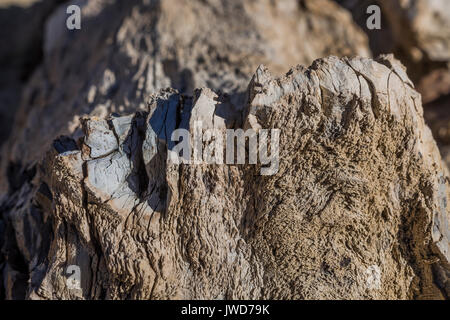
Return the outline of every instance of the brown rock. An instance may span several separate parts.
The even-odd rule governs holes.
[[[386,53],[394,53],[407,66],[409,76],[417,84],[422,78],[437,69],[448,69],[447,65],[450,60],[450,3],[446,0],[394,0],[390,1],[380,0],[363,0],[359,1],[349,0],[335,0],[351,12],[355,20],[368,35],[371,51],[376,55]],[[382,10],[382,20],[381,29],[370,30],[365,26],[369,15],[366,11],[369,6],[374,4],[379,5]]]
[[[40,183],[46,185],[51,196],[36,194],[34,203],[43,211],[43,217],[51,217],[54,237],[45,257],[32,268],[29,298],[38,299],[72,298],[151,299],[377,299],[448,298],[449,238],[447,199],[449,195],[448,176],[430,132],[423,121],[420,95],[415,91],[399,63],[387,55],[376,62],[364,58],[342,59],[333,57],[315,61],[309,69],[299,66],[280,78],[274,77],[263,67],[259,67],[247,91],[248,101],[243,107],[235,106],[227,97],[206,89],[195,91],[193,100],[173,90],[165,90],[151,97],[147,110],[130,116],[102,119],[93,117],[83,120],[84,135],[77,145],[69,139],[59,140],[47,155],[38,173]],[[230,165],[172,164],[166,157],[173,146],[169,137],[175,128],[186,127],[194,135],[193,123],[202,119],[204,127],[224,132],[227,128],[281,129],[278,172],[274,175],[260,176],[261,164]],[[68,265],[81,266],[81,290],[68,289],[64,272]],[[236,110],[243,110],[243,121]]]
[[[113,112],[127,114],[146,109],[145,101],[149,95],[165,87],[173,87],[183,93],[192,94],[194,88],[206,86],[215,90],[229,93],[236,104],[245,98],[244,92],[252,74],[259,64],[264,63],[277,73],[284,73],[292,64],[309,63],[314,59],[329,54],[353,54],[368,55],[365,37],[352,22],[349,15],[330,1],[321,1],[323,9],[319,10],[310,5],[313,1],[286,0],[282,5],[272,1],[220,1],[216,0],[198,1],[114,1],[92,0],[82,6],[82,26],[80,31],[69,31],[65,28],[66,6],[62,6],[46,21],[42,61],[24,89],[10,139],[4,145],[1,161],[0,180],[0,238],[3,249],[0,255],[0,270],[15,270],[20,277],[8,277],[19,280],[7,290],[6,296],[10,298],[24,297],[30,270],[39,262],[33,260],[42,250],[46,251],[50,240],[48,233],[52,222],[42,215],[41,209],[31,204],[30,200],[38,189],[48,196],[47,185],[35,182],[36,166],[55,138],[63,134],[81,135],[80,120],[83,116],[98,116],[102,118]],[[265,21],[270,21],[290,36],[285,39],[266,25]],[[57,142],[57,148],[64,148],[64,142],[72,148],[71,141]],[[17,109],[17,100],[5,110]],[[32,33],[42,35],[41,30],[37,28]]]
[[[44,25],[46,19],[62,0],[54,0],[42,1],[32,4],[33,1],[26,3],[22,1],[13,0],[8,2],[2,1],[0,4],[0,37],[2,45],[0,48],[0,146],[3,144],[9,135],[12,127],[14,116],[20,102],[22,89],[33,71],[40,62],[42,45],[42,37]]]
[[[48,21],[43,62],[26,89],[13,136],[5,148],[9,157],[3,161],[5,191],[1,200],[5,260],[3,264],[5,298],[55,299],[59,298],[104,299],[209,299],[279,298],[292,299],[449,298],[448,174],[428,128],[424,123],[420,97],[400,64],[387,55],[376,62],[366,58],[328,58],[315,61],[309,69],[299,66],[280,77],[272,76],[262,63],[279,75],[290,65],[309,64],[316,56],[367,54],[365,39],[352,23],[348,14],[329,1],[177,1],[177,15],[170,0],[161,2],[122,2],[92,1],[83,8],[83,30],[69,37],[64,30],[56,32],[64,16],[63,8]],[[281,129],[278,171],[273,175],[261,175],[262,163],[237,165],[173,164],[167,160],[174,147],[169,135],[177,128],[186,128],[193,137],[195,120],[220,133],[235,129]],[[67,281],[69,265],[81,268],[80,289],[71,289]],[[250,74],[257,69],[249,85]]]
[[[145,108],[144,101],[147,96],[162,88],[171,87],[191,95],[194,88],[205,86],[228,93],[243,92],[257,66],[263,63],[276,73],[285,73],[291,66],[299,63],[310,64],[314,59],[332,54],[370,56],[365,36],[353,23],[349,14],[332,2],[321,0],[321,8],[317,8],[316,1],[305,1],[301,7],[296,0],[282,1],[283,5],[270,1],[220,1],[216,0],[200,1],[153,1],[148,6],[139,1],[129,1],[118,3],[96,0],[82,7],[83,25],[80,31],[73,32],[61,27],[66,21],[65,5],[61,7],[48,21],[44,47],[44,62],[34,75],[25,91],[22,105],[18,113],[6,163],[18,163],[25,159],[31,164],[41,157],[43,145],[50,145],[55,136],[71,133],[78,124],[81,115],[103,115],[113,112],[131,112]]]

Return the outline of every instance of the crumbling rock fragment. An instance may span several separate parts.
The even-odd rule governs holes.
[[[34,299],[79,298],[84,299],[256,299],[372,299],[449,298],[449,217],[447,205],[449,186],[447,170],[423,118],[420,96],[413,88],[402,66],[390,56],[382,56],[376,61],[363,58],[328,58],[315,61],[309,68],[298,66],[281,77],[273,77],[264,66],[258,68],[249,86],[244,105],[236,106],[230,97],[205,88],[196,90],[192,98],[169,88],[151,96],[147,108],[129,116],[87,117],[82,120],[83,135],[75,141],[69,137],[58,139],[38,168],[33,184],[47,187],[33,191],[27,206],[34,204],[51,223],[51,244],[32,259],[27,297]],[[167,159],[174,146],[170,137],[176,128],[185,128],[194,136],[195,121],[203,122],[203,130],[215,128],[220,133],[232,128],[281,129],[279,148],[279,171],[273,175],[260,175],[261,164],[175,164]],[[70,264],[81,267],[81,289],[68,289],[65,270]],[[378,270],[380,277],[374,279],[370,270]]]
[[[277,73],[283,73],[292,65],[299,63],[310,64],[313,59],[331,54],[340,55],[369,55],[364,34],[351,21],[350,15],[330,1],[322,0],[320,10],[313,4],[317,1],[228,1],[209,0],[205,1],[139,0],[124,1],[93,0],[78,2],[82,10],[81,30],[69,30],[65,27],[67,4],[62,5],[46,22],[45,28],[42,60],[24,90],[10,139],[6,142],[2,153],[0,179],[0,235],[2,250],[0,254],[0,271],[4,274],[6,291],[0,290],[0,296],[11,298],[23,298],[28,285],[30,270],[34,270],[30,282],[38,281],[35,256],[43,257],[41,250],[47,252],[52,236],[48,229],[52,224],[52,215],[48,216],[31,200],[37,197],[47,205],[52,197],[48,184],[39,182],[36,166],[52,143],[57,153],[72,152],[77,148],[74,140],[66,138],[53,142],[57,136],[72,135],[76,140],[82,134],[81,127],[93,134],[85,143],[83,151],[92,161],[85,170],[101,170],[104,157],[109,156],[119,163],[125,157],[135,153],[121,148],[109,133],[113,132],[127,134],[134,116],[106,124],[103,120],[110,113],[132,114],[139,110],[146,111],[145,101],[149,95],[163,88],[172,87],[183,93],[192,94],[194,88],[206,86],[216,91],[230,93],[235,105],[241,105],[249,78],[259,64],[264,63]],[[140,185],[154,185],[141,176],[127,186],[120,181],[123,191],[135,190]],[[142,164],[137,165],[133,159],[126,168],[144,173]],[[99,117],[99,123],[81,122],[82,116]],[[92,190],[101,190],[101,178],[91,184]],[[18,101],[8,104],[5,110],[15,111]],[[30,52],[30,56],[16,54],[17,59],[40,56]],[[35,28],[29,35],[42,34],[42,28]],[[274,29],[267,25],[267,21],[278,27]],[[146,166],[152,175],[156,170]],[[10,39],[24,39],[21,35]],[[9,113],[5,121],[11,123]],[[25,51],[20,47],[18,53]]]
[[[40,60],[42,53],[43,26],[46,19],[62,0],[54,0],[42,1],[32,4],[33,0],[28,3],[15,0],[0,3],[0,40],[2,44],[0,51],[0,146],[4,143],[10,132],[13,123],[14,115],[18,108],[23,87]],[[27,3],[29,7],[24,7]]]
[[[26,158],[26,167],[31,166],[43,155],[42,145],[49,145],[56,136],[73,133],[82,115],[103,116],[113,112],[127,113],[146,108],[143,103],[148,95],[167,87],[172,87],[183,93],[192,94],[194,88],[205,87],[230,94],[244,91],[252,74],[259,64],[264,64],[277,74],[284,74],[290,66],[298,64],[309,64],[315,59],[332,54],[338,56],[351,55],[370,56],[365,36],[356,26],[347,12],[331,1],[325,0],[303,1],[289,0],[278,2],[268,1],[171,0],[157,1],[117,1],[91,0],[81,6],[82,22],[81,30],[68,30],[64,27],[67,16],[64,5],[47,21],[45,34],[43,63],[33,76],[25,91],[7,150],[8,157],[3,162],[3,171],[10,164],[17,164]]]
[[[261,62],[278,75],[297,63],[310,64],[315,58],[328,55],[368,55],[365,38],[351,21],[349,14],[329,1],[170,1],[90,1],[82,6],[82,30],[70,33],[64,28],[65,6],[47,21],[43,61],[26,88],[13,135],[7,144],[3,166],[0,231],[4,258],[0,256],[5,298],[56,299],[141,299],[212,298],[216,299],[271,298],[301,299],[388,298],[449,298],[449,277],[448,176],[430,132],[423,121],[420,97],[403,69],[391,56],[382,56],[377,62],[362,58],[329,58],[315,61],[310,68],[296,67],[283,77],[272,76]],[[204,130],[214,129],[222,133],[231,128],[281,129],[278,171],[273,175],[261,175],[263,165],[175,164],[167,160],[175,146],[170,137],[177,128],[187,128],[192,136],[197,120],[202,120]],[[81,268],[80,288],[67,285],[71,265]],[[251,74],[258,69],[246,91]]]

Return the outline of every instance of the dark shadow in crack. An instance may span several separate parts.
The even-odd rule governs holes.
[[[194,98],[180,94],[175,90],[161,91],[161,97],[152,105],[145,121],[142,121],[142,115],[135,115],[129,135],[123,145],[123,149],[128,151],[129,157],[133,164],[133,171],[128,180],[129,187],[156,212],[164,212],[171,196],[166,178],[168,151],[172,151],[177,144],[183,142],[181,137],[179,142],[172,140],[172,135],[176,129],[184,129],[189,131]],[[227,128],[233,128],[242,126],[242,110],[247,93],[236,93],[232,95],[220,94],[216,102],[215,115],[224,119]],[[180,175],[185,164],[180,164]]]

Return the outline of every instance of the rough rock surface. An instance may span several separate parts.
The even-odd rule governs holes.
[[[309,65],[314,59],[332,54],[337,56],[352,55],[369,56],[366,37],[352,21],[350,14],[331,1],[326,0],[302,1],[290,0],[279,2],[268,1],[169,0],[161,1],[107,1],[93,0],[82,7],[83,24],[80,31],[74,32],[61,27],[67,18],[64,5],[47,22],[44,47],[44,61],[31,80],[24,93],[23,102],[19,110],[8,150],[9,158],[4,163],[34,162],[42,155],[42,145],[49,145],[57,135],[70,133],[78,124],[81,115],[99,115],[104,116],[110,112],[132,112],[146,107],[143,102],[148,95],[162,88],[170,87],[191,95],[194,88],[204,86],[227,93],[244,92],[252,74],[259,64],[266,64],[274,73],[283,74],[293,65],[300,63]]]
[[[425,112],[425,117],[439,145],[441,153],[448,166],[450,166],[450,120],[449,116],[450,106],[450,1],[442,0],[427,1],[421,0],[419,1],[383,1],[384,11],[391,23],[393,32],[400,45],[410,61],[411,74],[417,74],[418,91],[422,94]]]
[[[422,94],[426,117],[431,128],[441,147],[441,151],[448,165],[450,165],[448,154],[449,146],[448,133],[450,129],[450,124],[448,120],[450,87],[450,1],[443,0],[398,1],[382,1],[383,11],[392,26],[394,36],[410,61],[411,74],[417,74],[418,88]],[[434,119],[439,114],[441,119]]]
[[[259,67],[249,86],[244,106],[235,106],[230,98],[205,88],[196,90],[192,99],[169,88],[151,96],[146,110],[128,116],[90,117],[82,119],[83,135],[76,140],[66,136],[58,139],[38,167],[33,183],[38,191],[23,205],[40,211],[49,224],[50,243],[35,256],[29,256],[31,277],[27,296],[34,299],[77,298],[197,299],[201,298],[220,299],[267,298],[283,299],[444,298],[449,296],[449,219],[447,201],[450,194],[448,176],[430,132],[424,123],[420,98],[400,65],[389,56],[383,56],[376,62],[365,58],[341,59],[334,57],[315,61],[310,68],[296,67],[280,78],[272,76],[265,67]],[[177,128],[187,128],[193,136],[193,123],[202,119],[204,129],[214,128],[223,133],[228,128],[280,128],[279,171],[274,175],[260,176],[260,165],[241,165],[173,164],[166,159],[173,146],[169,135]],[[81,290],[67,289],[65,269],[69,265],[79,265],[81,269]],[[370,267],[381,271],[379,286],[374,288],[367,283]]]
[[[310,64],[313,59],[331,54],[338,55],[370,55],[365,35],[353,23],[350,14],[329,0],[321,0],[319,5],[310,0],[262,1],[176,0],[134,0],[126,1],[92,0],[77,2],[82,8],[82,23],[80,31],[70,31],[65,28],[66,6],[62,6],[46,21],[42,62],[32,76],[22,94],[21,104],[16,116],[11,136],[3,147],[0,177],[0,245],[3,249],[0,255],[0,269],[4,275],[4,290],[0,290],[0,297],[24,298],[33,258],[48,246],[50,221],[31,202],[38,185],[34,182],[36,165],[55,138],[63,134],[81,134],[80,119],[88,115],[103,118],[114,112],[127,114],[146,109],[145,101],[149,95],[163,88],[172,87],[183,93],[192,94],[194,88],[206,86],[218,92],[229,93],[235,104],[244,98],[244,92],[253,72],[261,62],[278,74],[286,72],[290,66],[299,63]],[[269,25],[277,25],[276,30]]]
[[[58,27],[66,18],[62,7],[47,23],[43,62],[27,86],[12,137],[5,147],[9,158],[3,160],[0,236],[0,266],[6,298],[54,299],[59,298],[103,299],[224,298],[398,298],[449,298],[448,174],[423,118],[420,98],[400,65],[388,55],[375,62],[364,58],[329,58],[315,61],[308,69],[298,66],[282,77],[272,76],[262,63],[277,75],[299,63],[308,65],[317,57],[329,55],[369,55],[364,35],[352,23],[349,14],[330,1],[176,1],[177,12],[172,11],[175,1],[95,1],[83,5],[82,31],[73,33]],[[200,118],[206,127],[223,132],[228,128],[281,128],[279,170],[274,176],[260,176],[261,165],[175,165],[167,161],[171,132],[177,128],[189,128]],[[67,288],[67,266],[78,265],[81,269],[81,290]],[[380,281],[373,283],[373,270],[379,271]],[[249,85],[250,75],[257,69]]]
[[[379,0],[335,0],[341,5],[350,11],[355,21],[368,36],[371,50],[374,55],[392,52],[407,66],[409,76],[417,85],[417,89],[422,95],[426,120],[439,144],[440,149],[448,165],[450,165],[450,159],[448,155],[450,140],[446,136],[450,131],[448,95],[450,95],[450,1],[444,0],[393,0],[389,1]],[[382,21],[380,30],[367,30],[366,23],[369,16],[366,12],[368,5],[377,4],[382,8]]]

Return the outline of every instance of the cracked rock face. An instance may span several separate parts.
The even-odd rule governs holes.
[[[245,91],[252,74],[260,64],[264,64],[278,74],[283,74],[292,66],[300,63],[309,65],[314,59],[332,54],[337,56],[352,55],[370,56],[365,36],[352,21],[350,14],[330,0],[281,1],[230,1],[208,0],[121,1],[92,0],[82,6],[83,28],[75,33],[63,28],[67,14],[65,6],[61,6],[47,21],[44,37],[44,61],[33,76],[23,94],[23,102],[19,110],[13,132],[8,147],[8,157],[3,162],[3,168],[12,163],[23,167],[32,164],[42,156],[42,145],[48,145],[59,135],[72,133],[79,124],[82,115],[103,116],[113,112],[130,113],[138,109],[145,110],[145,97],[163,88],[172,87],[183,93],[192,94],[195,88],[206,87],[231,94]]]
[[[0,263],[3,285],[0,295],[10,299],[401,299],[448,298],[450,293],[448,187],[448,174],[428,127],[424,123],[421,99],[402,66],[390,56],[382,56],[375,61],[368,58],[316,58],[332,54],[369,56],[366,38],[352,22],[350,14],[329,0],[241,1],[198,0],[126,1],[93,0],[82,4],[83,26],[81,32],[69,34],[58,26],[65,21],[65,6],[56,11],[46,23],[43,61],[27,85],[11,138],[5,145],[1,176]],[[195,122],[202,121],[204,131],[213,129],[222,134],[231,129],[280,129],[278,172],[263,176],[265,166],[258,164],[176,164],[168,159],[177,147],[170,137],[179,128],[188,130],[190,137],[196,136]],[[68,286],[68,269],[77,265],[81,276],[79,287]],[[206,138],[202,146],[205,150],[217,141]],[[298,66],[281,76],[289,67],[300,63],[311,67]]]
[[[405,74],[403,67],[390,56],[382,56],[376,61],[362,58],[344,59],[333,57],[316,61],[308,68],[298,66],[281,77],[272,76],[265,67],[259,67],[249,84],[244,105],[236,106],[230,97],[205,88],[196,90],[192,98],[169,88],[151,96],[145,110],[126,116],[88,117],[81,120],[83,135],[58,138],[38,167],[33,183],[40,187],[28,201],[49,221],[51,242],[32,259],[28,297],[34,299],[78,298],[85,299],[248,299],[265,298],[285,299],[446,298],[449,293],[449,218],[447,204],[449,189],[447,170],[423,118],[420,97]],[[193,123],[203,120],[204,129],[213,128],[221,132],[231,128],[281,128],[278,173],[267,176],[259,175],[260,165],[176,164],[168,161],[168,151],[174,147],[170,135],[176,128],[186,128],[193,135]],[[79,265],[82,275],[80,289],[68,289],[64,270],[69,265]],[[379,279],[370,278],[371,270],[379,270]]]
[[[371,49],[375,54],[393,52],[407,64],[409,73],[413,80],[417,81],[430,72],[436,69],[449,69],[446,65],[450,60],[450,2],[443,0],[393,0],[389,1],[379,0],[334,0],[351,12],[355,20],[367,34],[370,40]],[[367,30],[366,23],[369,16],[366,12],[367,7],[374,4],[378,5],[382,8],[381,30]],[[428,90],[434,90],[431,86]]]
[[[349,10],[357,23],[368,35],[370,48],[374,55],[393,52],[407,67],[409,76],[417,85],[417,90],[421,93],[424,106],[424,114],[427,124],[431,127],[434,137],[437,141],[442,155],[448,165],[450,164],[449,149],[450,151],[449,139],[450,125],[448,112],[450,89],[450,2],[446,0],[392,0],[388,1],[382,0],[335,0],[341,5]],[[366,12],[368,5],[377,4],[382,8],[381,30],[370,30],[365,26],[369,15]]]

